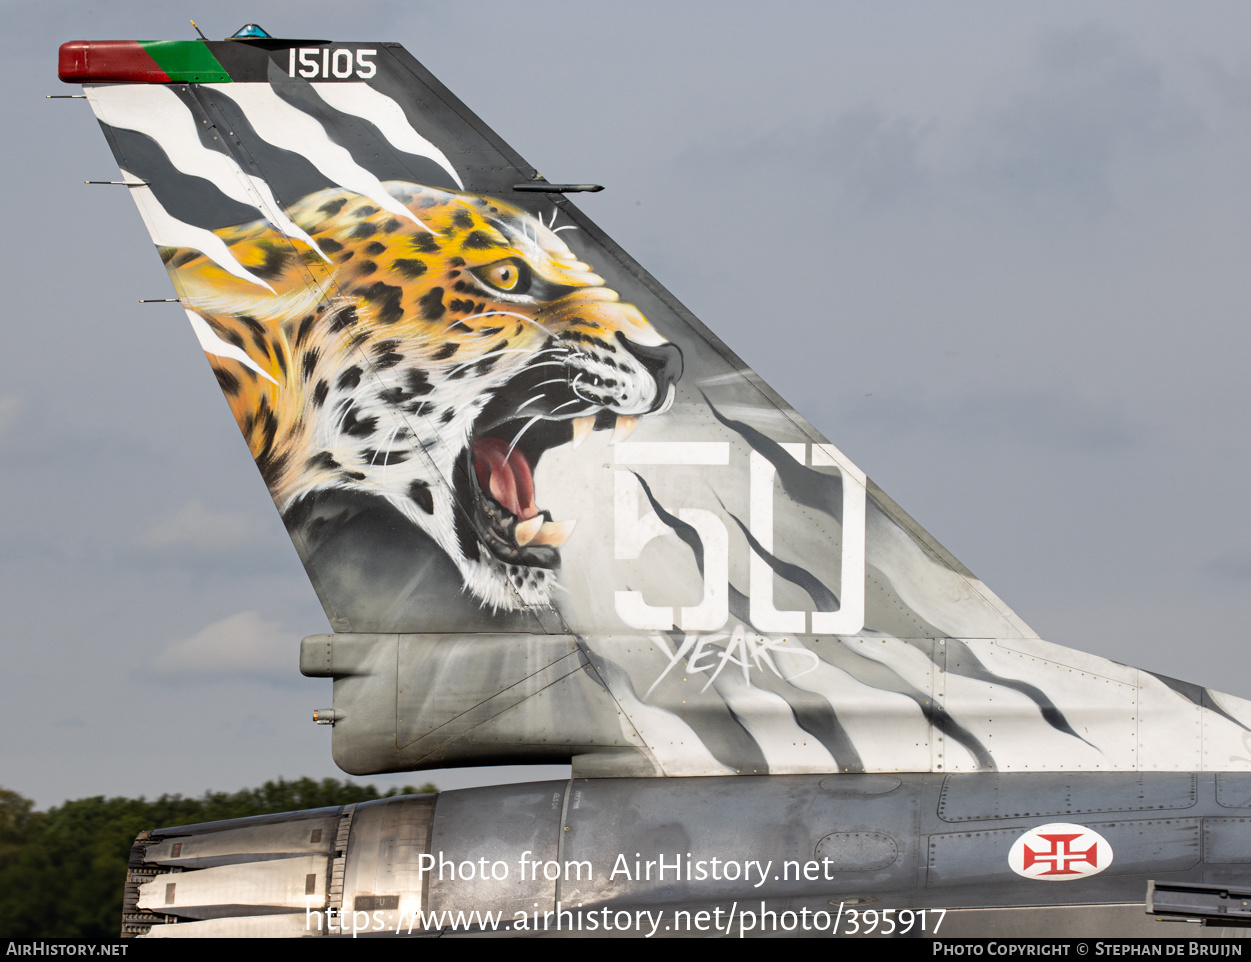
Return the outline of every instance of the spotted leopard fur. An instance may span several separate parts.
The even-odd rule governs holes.
[[[217,231],[239,264],[265,285],[236,276],[196,249],[168,248],[162,251],[185,306],[205,321],[222,346],[208,353],[218,381],[281,512],[310,494],[330,487],[382,496],[427,533],[458,567],[467,590],[487,607],[509,609],[550,604],[559,553],[496,543],[516,523],[490,499],[476,496],[470,447],[485,418],[517,427],[532,417],[566,429],[575,419],[635,417],[659,411],[671,400],[681,357],[634,306],[625,303],[539,219],[498,199],[393,181],[383,186],[413,214],[406,219],[349,190],[329,189],[308,196],[287,211],[292,220],[312,237],[318,249],[286,237],[263,220]]]

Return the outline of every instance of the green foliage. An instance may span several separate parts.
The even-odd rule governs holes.
[[[199,799],[166,794],[155,800],[99,797],[69,801],[46,812],[35,812],[31,801],[14,792],[0,788],[0,938],[66,937],[114,940],[120,931],[122,898],[130,849],[138,832],[149,829],[367,801],[396,795],[437,792],[433,783],[379,792],[375,786],[305,778],[292,781],[282,779],[233,793],[209,792]]]

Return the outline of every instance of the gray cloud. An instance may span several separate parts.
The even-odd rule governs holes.
[[[964,447],[987,444],[997,448],[1016,446],[1083,455],[1110,455],[1139,444],[1149,435],[1149,428],[1111,407],[1069,395],[1039,391],[1016,391],[986,388],[945,395],[918,392],[876,394],[854,400],[844,411],[844,422],[865,427],[901,438],[919,434]]]
[[[200,500],[190,500],[175,512],[155,522],[139,535],[136,541],[137,547],[163,555],[185,553],[195,556],[235,554],[259,542],[258,525],[242,512],[219,512],[206,509]]]
[[[266,620],[255,611],[245,611],[213,623],[191,636],[167,645],[154,660],[157,673],[172,679],[209,681],[251,678],[291,684],[300,635],[283,631],[278,622]]]
[[[928,175],[919,158],[928,130],[912,118],[891,114],[874,103],[864,103],[821,123],[793,123],[753,139],[731,154],[717,159],[723,174],[756,176],[776,185],[782,192],[802,191],[806,203],[838,201],[864,213],[918,194],[925,187]],[[694,152],[704,154],[708,147],[700,145]]]
[[[1229,582],[1246,582],[1251,581],[1251,553],[1245,552],[1229,552],[1213,558],[1202,566],[1203,573]]]
[[[1033,201],[1066,201],[1094,214],[1110,208],[1117,198],[1117,168],[1145,166],[1156,156],[1170,152],[1205,126],[1198,110],[1171,87],[1164,65],[1105,24],[1091,23],[1054,30],[1040,40],[1020,88],[1007,92],[983,110],[969,135],[976,154],[966,175],[982,188]]]
[[[17,425],[26,405],[20,398],[13,396],[2,396],[0,400],[0,438],[11,432]]]

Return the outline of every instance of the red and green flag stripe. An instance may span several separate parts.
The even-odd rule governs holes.
[[[58,72],[60,79],[69,82],[217,83],[232,82],[231,76],[203,41],[72,41],[61,45]]]

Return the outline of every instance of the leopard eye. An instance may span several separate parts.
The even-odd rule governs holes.
[[[499,289],[507,291],[511,290],[516,286],[519,275],[517,268],[509,260],[487,267],[483,272],[483,276],[486,281]]]
[[[478,268],[474,272],[475,276],[484,284],[501,292],[515,294],[524,294],[530,285],[530,274],[526,264],[511,258]]]

